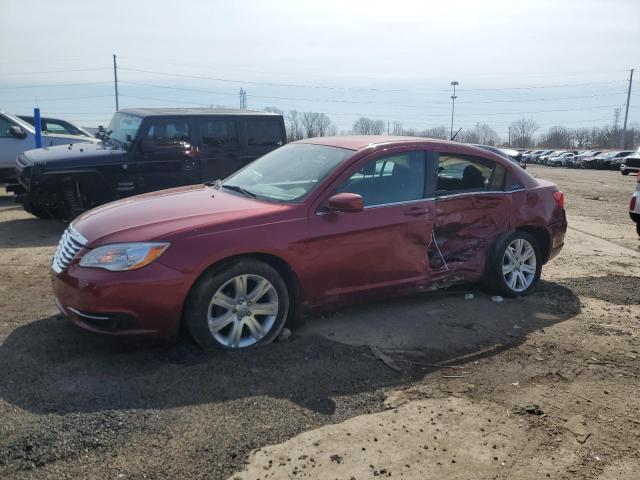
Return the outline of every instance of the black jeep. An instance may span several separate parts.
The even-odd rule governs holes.
[[[86,143],[43,148],[24,152],[16,159],[16,172],[20,186],[15,199],[24,205],[25,210],[41,218],[51,217],[69,220],[86,210],[117,199],[146,192],[222,179],[261,156],[284,144],[286,136],[283,118],[277,114],[244,110],[210,109],[124,109],[116,112],[103,136],[103,141],[95,145]]]

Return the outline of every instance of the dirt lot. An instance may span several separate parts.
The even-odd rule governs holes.
[[[557,182],[566,193],[570,227],[564,252],[544,269],[543,280],[534,295],[497,304],[480,290],[460,289],[353,308],[322,318],[311,318],[293,332],[291,339],[250,353],[205,355],[185,339],[173,345],[149,340],[113,340],[81,332],[57,315],[50,290],[48,266],[63,225],[32,218],[3,198],[0,207],[0,478],[243,478],[435,478],[439,479],[640,478],[640,243],[626,210],[636,179],[615,172],[567,170],[533,166],[531,173]],[[387,365],[373,355],[371,347],[387,356]],[[475,298],[466,301],[463,294],[473,291]]]

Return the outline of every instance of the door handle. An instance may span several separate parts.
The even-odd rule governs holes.
[[[408,216],[419,216],[426,215],[427,213],[427,209],[422,207],[412,207],[405,211],[404,214]]]

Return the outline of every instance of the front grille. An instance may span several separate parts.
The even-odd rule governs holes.
[[[624,162],[628,167],[633,167],[635,168],[640,167],[640,157],[627,157]]]
[[[70,263],[77,254],[87,243],[87,239],[85,238],[70,225],[65,231],[61,238],[53,258],[52,265],[53,270],[57,273],[60,273],[67,268]]]

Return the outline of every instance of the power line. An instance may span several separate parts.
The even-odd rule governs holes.
[[[43,88],[60,87],[82,86],[89,85],[94,85],[111,84],[111,82],[105,81],[99,81],[95,82],[89,82],[67,83],[50,84],[30,85],[8,86],[0,86],[0,89],[6,90],[13,89]]]
[[[13,103],[28,102],[32,102],[36,100],[39,102],[57,101],[64,100],[78,100],[96,98],[112,97],[112,95],[90,95],[86,96],[65,97],[45,98],[39,98],[41,97],[34,98],[34,97],[26,99],[15,99],[5,100],[1,103]]]
[[[48,74],[67,73],[84,72],[89,71],[93,71],[110,70],[110,68],[105,68],[99,67],[101,68],[88,68],[65,70],[38,71],[22,72],[7,72],[9,73],[2,72],[2,75],[6,76],[11,75],[33,75]]]

